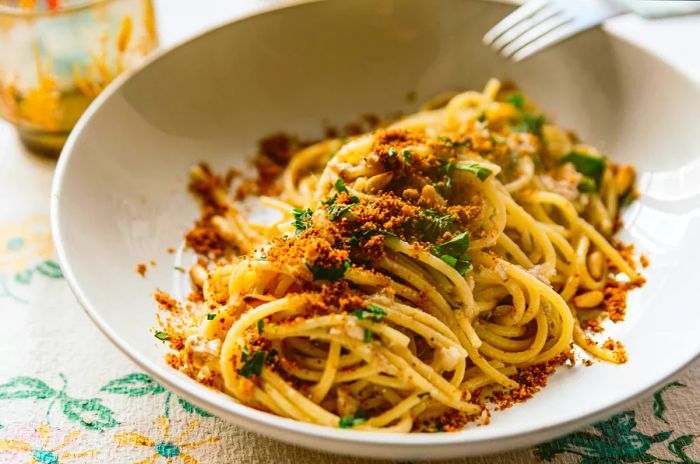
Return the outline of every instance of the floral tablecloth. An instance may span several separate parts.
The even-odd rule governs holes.
[[[0,121],[0,463],[26,464],[113,463],[125,464],[204,463],[359,463],[365,460],[327,455],[283,444],[248,433],[209,414],[168,391],[136,367],[101,335],[83,312],[67,286],[54,255],[49,228],[49,191],[55,163],[29,154],[19,145],[12,127]],[[540,461],[559,463],[700,463],[700,368],[699,361],[638,405],[592,427],[536,447],[507,454],[453,462],[524,463]],[[700,18],[669,20],[651,25],[631,17],[614,24],[616,32],[646,42],[648,46],[665,52],[668,60],[685,67],[692,76],[700,77],[700,56],[692,55],[687,41],[673,43],[680,36],[700,44]],[[222,20],[260,6],[260,1],[215,1],[190,2],[170,0],[157,3],[162,37],[166,45]]]

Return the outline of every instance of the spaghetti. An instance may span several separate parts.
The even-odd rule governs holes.
[[[284,417],[328,426],[392,432],[456,430],[470,420],[489,421],[485,401],[525,387],[517,381],[529,369],[570,360],[573,343],[600,360],[621,364],[626,356],[619,343],[596,344],[585,332],[605,315],[607,301],[614,297],[618,310],[625,291],[642,283],[628,252],[624,257],[611,237],[619,224],[619,211],[634,194],[632,168],[607,162],[594,148],[577,143],[571,133],[547,123],[530,101],[492,79],[482,92],[462,92],[380,129],[344,139],[330,138],[305,147],[287,147],[260,203],[280,216],[273,221],[252,221],[246,201],[233,201],[223,180],[202,164],[191,171],[192,187],[203,201],[203,217],[188,235],[188,244],[206,256],[188,272],[196,289],[188,306],[171,305],[169,315],[161,324],[176,353],[168,354],[169,363],[203,383],[227,393],[243,403]]]

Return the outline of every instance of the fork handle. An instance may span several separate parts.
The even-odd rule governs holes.
[[[700,2],[691,1],[658,0],[654,1],[650,0],[645,1],[633,0],[614,0],[631,11],[643,17],[650,18],[659,18],[692,14],[696,13],[700,13]]]

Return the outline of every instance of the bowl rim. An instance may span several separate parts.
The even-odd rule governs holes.
[[[700,351],[681,361],[667,364],[662,375],[653,382],[639,385],[632,393],[618,395],[617,399],[590,412],[568,417],[560,422],[533,429],[497,433],[492,436],[473,436],[469,430],[447,433],[415,434],[395,434],[334,428],[288,419],[238,403],[225,394],[202,386],[166,365],[144,357],[113,329],[90,302],[70,264],[61,225],[61,191],[74,149],[81,135],[92,118],[112,96],[116,94],[127,81],[162,58],[178,49],[234,24],[282,10],[329,1],[325,0],[281,0],[277,3],[264,6],[222,22],[193,36],[176,41],[172,45],[156,50],[138,66],[119,75],[92,103],[81,117],[69,136],[58,161],[52,183],[50,199],[50,220],[53,242],[64,276],[81,307],[96,326],[115,346],[138,366],[179,395],[227,420],[250,430],[297,445],[310,447],[302,443],[292,442],[283,436],[274,435],[278,432],[299,435],[348,445],[359,444],[401,446],[408,449],[431,445],[445,447],[452,445],[480,444],[478,453],[461,448],[456,452],[434,456],[452,456],[483,455],[525,447],[563,435],[609,416],[648,396],[662,384],[700,358]],[[700,83],[687,73],[655,51],[626,37],[604,29],[606,33],[657,60],[698,88]],[[470,0],[482,3],[516,4],[511,0]],[[494,443],[499,443],[498,449],[486,450],[482,448]],[[315,445],[315,449],[331,451],[328,447]],[[257,425],[267,428],[262,431]]]

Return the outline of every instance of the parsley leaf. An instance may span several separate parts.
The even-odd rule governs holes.
[[[403,150],[402,154],[405,162],[409,164],[412,160],[412,155],[410,151],[408,150]]]
[[[462,275],[463,275],[472,268],[472,266],[466,253],[469,247],[468,232],[463,232],[447,242],[440,245],[435,246],[432,251],[433,254],[441,259],[456,270]]]
[[[539,137],[543,136],[542,135],[542,130],[545,120],[543,115],[534,113],[522,112],[520,116],[520,122],[516,125],[512,127],[515,132],[525,132],[534,134]]]
[[[461,163],[453,165],[453,169],[462,171],[466,171],[471,173],[475,175],[479,180],[483,181],[491,175],[492,171],[489,169],[477,163]]]
[[[182,267],[178,266],[174,266],[174,269],[180,272],[184,273],[187,271]]]
[[[206,317],[207,319],[208,320],[213,320],[216,316],[216,314],[214,313],[209,313],[209,315],[208,313]]]
[[[454,231],[455,225],[455,217],[449,214],[441,216],[435,210],[426,209],[421,211],[421,215],[415,219],[415,229],[420,231],[424,240],[430,242],[434,242],[440,238],[445,232],[450,232]]]
[[[166,341],[170,339],[170,334],[167,333],[163,331],[158,331],[155,333],[155,337],[160,340],[162,341]]]
[[[249,378],[261,375],[263,366],[266,358],[265,352],[261,350],[257,350],[251,355],[246,355],[245,350],[243,354],[240,359],[245,363],[237,372],[244,377]]]
[[[338,178],[335,183],[335,189],[340,193],[349,193],[345,183],[342,178]]]
[[[440,136],[436,138],[438,141],[443,143],[452,148],[462,147],[464,146],[468,146],[470,145],[470,141],[469,139],[465,139],[460,141],[455,141],[448,137],[444,136]]]
[[[584,176],[580,183],[578,184],[577,188],[580,192],[585,193],[589,193],[598,191],[595,181],[589,177]]]
[[[370,237],[374,235],[384,235],[388,237],[399,237],[394,233],[386,230],[373,228],[375,229],[369,229],[359,233],[350,236],[347,242],[348,245],[353,245],[357,244],[360,238],[366,238]]]
[[[587,177],[593,180],[596,192],[600,188],[602,181],[602,177],[606,168],[606,162],[605,158],[574,151],[568,152],[568,154],[561,158],[561,163],[572,163],[577,171]]]
[[[352,203],[348,205],[335,204],[338,195],[337,193],[323,203],[324,205],[328,205],[328,213],[330,221],[335,221],[348,211],[351,208],[360,204],[359,198],[355,196],[351,196]],[[338,193],[345,193],[350,194],[345,183],[342,178],[338,178],[335,183],[334,186]]]
[[[371,330],[365,329],[364,333],[363,342],[366,343],[370,343],[374,338],[374,334]]]
[[[483,182],[492,172],[491,170],[477,163],[457,163],[449,162],[441,158],[442,167],[441,168],[447,178],[445,182],[445,188],[450,189],[452,185],[452,177],[454,170],[466,171],[471,173],[478,177]]]
[[[357,409],[354,415],[344,416],[339,419],[339,428],[351,428],[357,425],[364,423],[367,419],[367,413],[361,407]]]
[[[328,207],[328,216],[331,221],[335,221],[341,217],[352,208],[356,206],[359,206],[360,202],[354,202],[347,205],[337,204],[333,204]]]
[[[263,334],[262,333],[264,329],[264,322],[261,318],[257,323],[257,327],[259,334]]]
[[[523,95],[515,93],[507,97],[505,101],[510,104],[514,106],[517,109],[522,111],[524,108],[524,99]]]
[[[380,321],[387,315],[386,311],[382,308],[378,306],[373,304],[369,304],[366,308],[360,308],[355,310],[354,314],[357,319],[363,320],[368,319],[372,319],[375,321]]]
[[[293,224],[296,230],[296,235],[300,234],[304,231],[313,226],[312,217],[312,212],[310,208],[305,209],[293,208],[293,215],[294,219]]]
[[[350,268],[351,264],[350,260],[346,258],[339,267],[326,267],[314,264],[310,266],[307,262],[307,267],[313,275],[314,280],[322,280],[335,281],[341,279],[344,275],[346,271]]]

